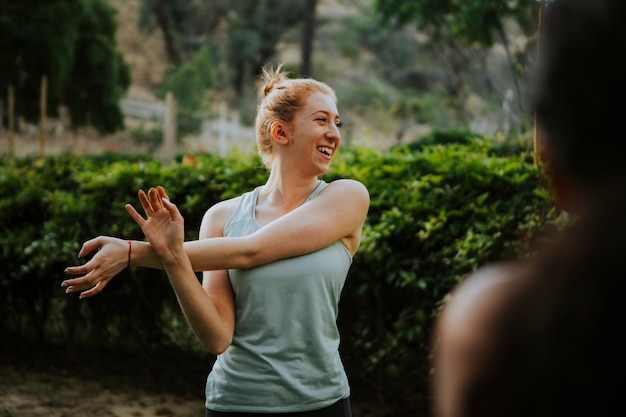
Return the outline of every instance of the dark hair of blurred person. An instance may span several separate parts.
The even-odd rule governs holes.
[[[433,386],[435,415],[439,417],[540,416],[578,416],[609,415],[621,409],[623,367],[625,347],[621,333],[625,281],[624,262],[626,254],[626,132],[624,128],[626,87],[626,5],[623,0],[554,0],[547,5],[539,46],[538,62],[534,72],[534,103],[541,132],[543,166],[557,205],[572,216],[571,223],[528,258],[481,267],[456,288],[438,319],[434,340],[435,353]]]

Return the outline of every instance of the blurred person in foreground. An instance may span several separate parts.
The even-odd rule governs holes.
[[[626,240],[626,132],[623,122],[626,116],[626,3],[622,0],[555,0],[546,5],[544,26],[540,38],[533,99],[543,137],[542,159],[556,203],[571,216],[572,222],[526,259],[482,267],[454,290],[438,321],[434,338],[434,413],[437,417],[544,416],[593,416],[619,414],[622,407],[625,343],[621,333],[624,315]]]
[[[354,255],[358,249],[369,205],[369,193],[359,181],[340,179],[327,183],[318,177],[325,174],[341,143],[340,122],[334,91],[326,84],[312,79],[289,79],[280,67],[275,70],[264,68],[256,123],[259,152],[270,174],[266,183],[236,198],[223,201],[209,208],[203,219],[197,241],[184,242],[183,217],[160,186],[138,194],[146,219],[129,204],[125,208],[142,229],[149,242],[131,241],[101,236],[85,243],[79,257],[99,248],[92,259],[82,266],[70,267],[65,271],[81,276],[63,281],[67,292],[81,292],[81,298],[96,295],[116,275],[129,265],[164,269],[188,322],[202,344],[217,357],[206,383],[206,416],[351,417],[350,386],[338,351],[340,338],[336,323],[340,296]],[[194,271],[204,271],[201,285]]]

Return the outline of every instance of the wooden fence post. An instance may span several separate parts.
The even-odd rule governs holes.
[[[41,81],[40,106],[40,113],[39,136],[39,150],[40,158],[43,158],[45,156],[46,136],[46,113],[47,91],[47,76],[43,75]]]
[[[13,85],[9,83],[8,90],[8,125],[9,147],[9,160],[13,160],[15,153],[14,124],[14,94]]]
[[[163,129],[164,135],[164,152],[163,165],[166,166],[170,165],[174,159],[176,136],[176,102],[171,91],[166,94],[166,111],[164,117],[164,125]]]
[[[541,148],[542,144],[541,131],[538,125],[536,111],[534,111],[534,119],[533,142],[533,160],[535,165],[540,164],[541,160]],[[539,44],[543,23],[544,12],[545,4],[545,0],[539,0],[538,24],[537,43],[537,57],[539,54]]]
[[[227,131],[228,127],[226,102],[221,102],[219,108],[219,154],[221,157],[225,157],[227,153],[227,137],[228,133]]]

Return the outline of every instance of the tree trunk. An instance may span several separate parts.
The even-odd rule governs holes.
[[[315,25],[317,0],[305,0],[304,11],[304,18],[302,30],[301,62],[300,76],[312,77],[313,73],[312,62],[313,46],[315,34]]]
[[[15,130],[14,123],[14,92],[13,85],[9,83],[8,90],[8,98],[7,102],[8,106],[7,112],[8,118],[8,124],[9,146],[9,159],[13,160],[15,153],[15,149],[14,134]]]
[[[46,140],[46,126],[47,104],[47,76],[43,75],[41,81],[40,104],[40,112],[39,135],[39,153],[41,159],[45,156]]]
[[[244,59],[239,56],[234,64],[232,69],[233,73],[233,77],[232,81],[234,90],[237,98],[241,98],[243,94],[243,87],[245,79],[245,73],[246,75],[245,69],[246,67]]]
[[[452,107],[456,121],[462,125],[467,126],[469,122],[466,106],[466,100],[467,96],[465,90],[466,88],[464,79],[466,68],[465,58],[462,55],[463,51],[458,46],[450,35],[446,33],[444,42],[442,44],[442,52],[444,63],[448,77],[447,87],[448,93],[453,100]]]
[[[520,114],[525,113],[522,94],[517,74],[515,68],[515,63],[512,54],[510,50],[510,44],[508,40],[508,37],[502,25],[498,25],[498,31],[503,43],[507,59],[511,72],[512,79],[513,81],[519,109]]]
[[[176,46],[173,33],[169,23],[167,6],[168,0],[158,0],[155,7],[155,11],[157,18],[158,25],[161,29],[166,47],[168,57],[171,63],[176,64],[180,64],[180,55]]]

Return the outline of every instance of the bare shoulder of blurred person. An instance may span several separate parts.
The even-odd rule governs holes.
[[[435,353],[433,366],[435,370],[433,384],[436,397],[434,413],[438,416],[462,416],[469,405],[459,394],[468,391],[483,371],[485,363],[491,360],[496,353],[493,337],[494,329],[500,326],[499,321],[502,316],[502,311],[516,293],[515,289],[519,280],[515,279],[518,265],[511,263],[484,267],[465,279],[461,284],[456,287],[436,323],[436,335],[434,343]],[[490,407],[495,406],[488,397],[489,404],[484,404]]]
[[[621,408],[625,344],[620,330],[623,325],[623,296],[626,283],[624,256],[626,240],[626,132],[623,127],[626,91],[626,62],[614,58],[626,54],[626,2],[619,0],[551,0],[547,7],[534,83],[533,99],[542,133],[544,167],[557,205],[573,214],[573,222],[533,256],[510,263],[480,268],[456,288],[437,321],[434,339],[434,410],[437,417],[498,417],[611,415]]]

